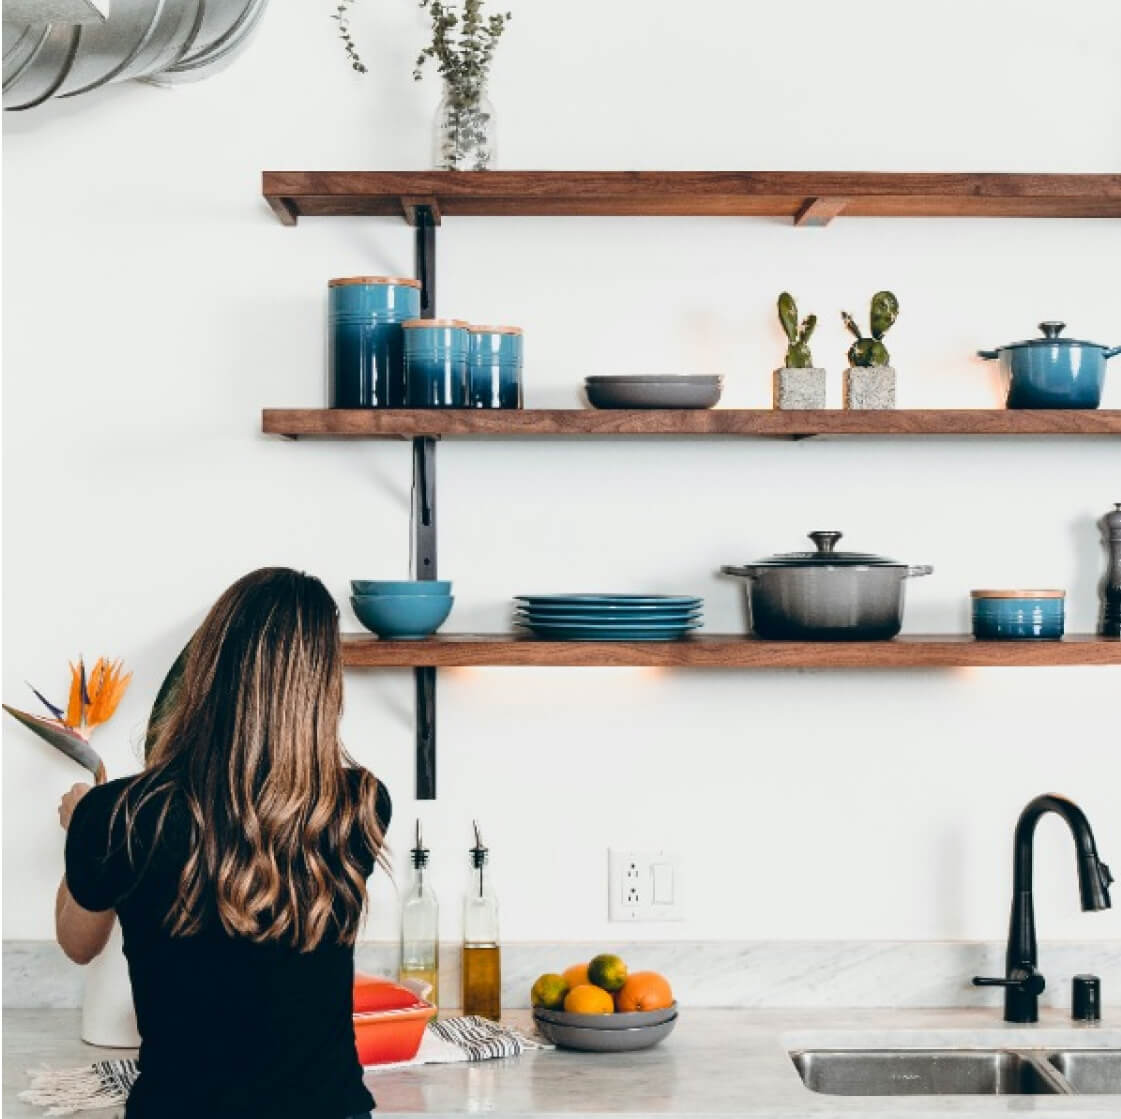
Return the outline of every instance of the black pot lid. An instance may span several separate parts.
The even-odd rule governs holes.
[[[843,534],[837,531],[817,531],[807,534],[817,547],[817,551],[779,554],[767,557],[750,566],[798,567],[803,566],[858,566],[899,567],[906,566],[895,560],[875,554],[833,550]]]
[[[1023,340],[1005,345],[1001,349],[1012,349],[1024,347],[1082,346],[1100,349],[1107,349],[1105,345],[1059,336],[1067,325],[1059,321],[1046,321],[1038,324],[1044,336]]]

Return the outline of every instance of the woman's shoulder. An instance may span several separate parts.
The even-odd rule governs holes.
[[[352,766],[344,770],[351,795],[356,799],[369,795],[368,790],[376,787],[375,810],[380,828],[383,834],[388,827],[392,816],[392,800],[386,785],[371,772],[359,766]]]

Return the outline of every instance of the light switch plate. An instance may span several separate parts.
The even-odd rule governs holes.
[[[680,856],[664,851],[643,852],[610,849],[608,853],[608,912],[610,921],[626,923],[637,922],[682,921],[684,917],[683,880]]]

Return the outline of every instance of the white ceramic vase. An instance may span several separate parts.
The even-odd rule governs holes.
[[[113,1048],[137,1048],[140,1042],[127,963],[123,950],[123,938],[119,922],[115,920],[110,938],[104,949],[86,968],[82,1008],[81,1037],[87,1044]]]

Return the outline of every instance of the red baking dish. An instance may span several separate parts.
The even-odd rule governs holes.
[[[432,1018],[435,1008],[408,988],[378,977],[355,975],[353,1024],[359,1061],[364,1066],[412,1060],[417,1055],[428,1021]]]

